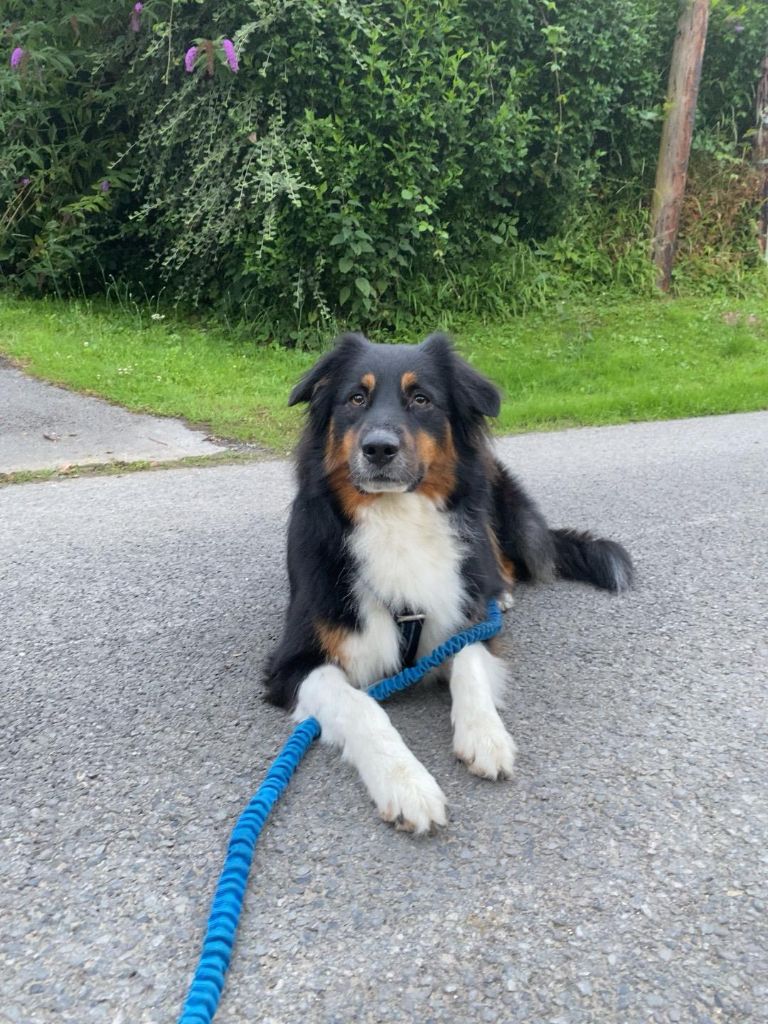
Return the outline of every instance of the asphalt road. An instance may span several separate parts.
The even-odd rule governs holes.
[[[173,461],[188,456],[216,454],[227,450],[209,441],[203,432],[191,429],[178,420],[134,413],[98,398],[82,395],[27,376],[0,358],[0,473],[59,468],[63,466],[149,460],[154,462]]]
[[[269,823],[259,848],[219,1022],[530,1022],[534,1024],[649,1024],[653,1022],[763,1022],[768,1019],[767,707],[768,413],[507,438],[499,446],[556,524],[594,527],[628,543],[638,565],[638,587],[620,599],[570,583],[519,590],[503,634],[512,680],[506,718],[520,749],[516,779],[499,785],[476,779],[452,758],[447,693],[428,684],[390,703],[392,719],[449,796],[452,821],[438,836],[415,839],[379,823],[354,773],[326,748],[314,747]],[[156,1024],[175,1020],[186,991],[231,825],[287,733],[288,719],[259,700],[259,673],[284,608],[283,535],[291,488],[289,466],[276,462],[13,486],[0,490],[0,827],[3,887],[0,903],[0,1021],[24,1024]]]

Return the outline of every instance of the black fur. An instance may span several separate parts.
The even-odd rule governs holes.
[[[360,335],[345,335],[304,377],[291,394],[289,404],[309,402],[309,417],[297,453],[298,493],[292,507],[288,535],[288,567],[290,598],[282,640],[270,658],[267,675],[268,698],[281,706],[292,707],[302,680],[315,668],[327,661],[316,633],[316,622],[353,631],[359,624],[354,586],[357,569],[346,541],[355,524],[330,480],[325,458],[331,422],[336,430],[360,423],[365,412],[350,407],[349,391],[371,367],[382,381],[400,377],[404,369],[414,367],[432,398],[428,409],[387,406],[387,423],[407,431],[417,428],[443,444],[448,430],[456,453],[454,482],[444,501],[445,513],[452,516],[466,552],[462,568],[467,619],[477,618],[489,598],[498,596],[505,588],[495,547],[514,565],[516,579],[538,581],[560,576],[616,591],[631,584],[632,562],[620,544],[567,530],[550,530],[537,506],[508,471],[492,456],[487,437],[486,417],[499,414],[500,392],[455,353],[445,335],[433,335],[419,346],[374,346]]]
[[[288,707],[292,706],[302,679],[326,660],[316,637],[313,624],[317,619],[354,629],[359,622],[352,593],[355,567],[344,543],[350,525],[329,485],[323,466],[323,439],[312,427],[311,421],[299,447],[297,468],[299,491],[293,503],[289,521],[287,552],[290,598],[282,640],[269,659],[267,674],[268,696],[273,703]]]
[[[516,580],[525,581],[544,581],[553,578],[555,567],[555,547],[551,532],[536,504],[524,491],[518,482],[499,461],[494,462],[492,522],[501,551],[514,564]]]
[[[550,529],[538,508],[516,480],[500,463],[496,462],[496,475],[493,488],[493,524],[502,552],[514,564],[516,580],[545,582],[557,574],[560,578],[588,583],[617,593],[631,586],[634,571],[630,556],[620,543],[569,529]]]
[[[627,551],[617,542],[601,538],[596,538],[588,532],[579,532],[569,529],[559,529],[551,531],[555,546],[555,568],[562,578],[590,583],[598,587],[616,592],[626,589],[631,585],[633,578],[633,566]]]

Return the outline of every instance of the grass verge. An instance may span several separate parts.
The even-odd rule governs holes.
[[[127,462],[119,461],[104,463],[73,464],[65,467],[33,470],[21,470],[9,472],[0,472],[0,487],[23,483],[30,483],[88,477],[118,476],[133,472],[162,471],[180,468],[205,467],[239,464],[245,462],[262,461],[266,456],[253,453],[236,452],[184,457],[171,461],[138,460]]]
[[[691,416],[768,408],[768,301],[720,298],[648,299],[602,303],[591,308],[557,305],[547,312],[488,324],[468,318],[449,323],[463,355],[500,385],[506,397],[496,428],[503,432]],[[284,406],[291,386],[312,363],[317,354],[254,345],[228,335],[222,328],[205,329],[180,322],[105,310],[77,301],[23,300],[0,295],[0,352],[21,364],[33,375],[120,403],[129,409],[183,417],[219,437],[258,442],[282,454],[294,444],[301,419],[300,412]]]

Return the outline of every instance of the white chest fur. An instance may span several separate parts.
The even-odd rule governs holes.
[[[437,508],[429,499],[417,494],[383,494],[360,512],[358,522],[349,539],[349,545],[358,565],[358,595],[363,630],[347,642],[346,661],[348,674],[357,684],[365,685],[398,666],[399,634],[392,617],[392,609],[426,613],[421,652],[444,639],[460,625],[463,590],[461,575],[462,546],[449,516]]]

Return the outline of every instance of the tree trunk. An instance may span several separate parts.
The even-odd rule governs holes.
[[[681,208],[684,194],[710,6],[709,0],[685,0],[679,21],[672,55],[665,108],[665,117],[661,140],[651,215],[652,237],[652,258],[658,270],[657,283],[661,290],[668,292],[676,246]]]

